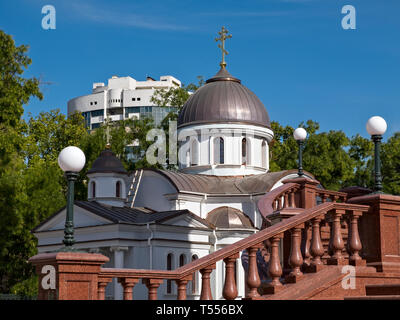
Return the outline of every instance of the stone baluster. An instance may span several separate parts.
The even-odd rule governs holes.
[[[118,282],[121,283],[121,284],[123,288],[123,299],[126,300],[132,300],[133,298],[133,287],[134,287],[137,282],[138,284],[139,279],[133,278],[118,278]]]
[[[288,204],[289,200],[289,196],[288,192],[285,192],[284,195],[284,201],[283,208],[288,208],[289,206],[289,202]]]
[[[283,284],[279,281],[282,274],[282,269],[280,261],[279,251],[279,247],[280,241],[283,237],[283,234],[279,234],[271,238],[271,255],[270,259],[269,264],[268,274],[272,281],[266,287],[264,292],[267,294],[273,294],[277,292],[283,288]]]
[[[348,241],[349,263],[350,265],[359,266],[366,266],[366,261],[361,258],[359,254],[362,248],[362,244],[359,236],[358,225],[358,219],[363,213],[359,211],[351,211],[349,219]]]
[[[105,289],[108,283],[109,283],[113,280],[112,279],[111,277],[99,277],[98,280],[98,300],[105,300]]]
[[[277,211],[277,207],[278,207],[276,198],[273,202],[273,211]]]
[[[178,296],[177,299],[180,300],[186,300],[187,296],[187,283],[192,279],[186,278],[182,278],[184,279],[176,279],[175,281],[177,285]],[[192,278],[192,276],[189,277]]]
[[[200,300],[213,300],[212,295],[210,283],[210,275],[213,270],[217,266],[214,264],[212,265],[207,267],[200,270],[200,272],[202,276],[202,286],[201,291]]]
[[[303,264],[303,259],[301,251],[301,232],[304,227],[304,223],[290,230],[291,234],[291,246],[289,258],[289,264],[292,269],[291,273],[286,277],[286,282],[291,283],[295,283],[299,281],[303,276],[303,274],[300,269]]]
[[[332,229],[330,242],[333,255],[328,259],[327,263],[330,265],[341,265],[345,264],[345,260],[342,254],[342,251],[344,247],[344,243],[341,232],[341,215],[345,214],[345,210],[339,209],[334,209],[331,214],[332,224]]]
[[[290,207],[294,208],[296,207],[295,200],[295,189],[292,189],[290,193]]]
[[[259,297],[258,288],[261,284],[261,282],[259,276],[257,265],[257,259],[256,255],[258,250],[261,246],[254,246],[247,249],[248,255],[248,267],[247,284],[249,289],[246,298],[251,299],[258,297]]]
[[[148,289],[148,300],[157,300],[157,290],[160,285],[161,284],[163,283],[163,279],[144,279],[143,278],[142,283],[145,284]]]
[[[333,248],[333,222],[331,218],[331,217],[328,216],[326,221],[329,226],[329,232],[330,232],[328,248],[328,254],[331,258],[332,257],[334,253]]]
[[[322,219],[321,215],[320,217],[316,217],[312,219],[312,237],[311,241],[310,252],[312,256],[312,259],[309,270],[311,272],[317,272],[321,270],[324,266],[321,260],[322,255],[324,254],[324,250],[323,245],[321,240],[320,227],[320,223]]]
[[[311,260],[310,248],[311,238],[311,227],[310,222],[306,222],[305,225],[304,229],[302,231],[303,234],[302,239],[301,247],[303,258],[304,256],[303,263],[303,268],[307,268],[310,264]]]
[[[223,297],[227,300],[233,300],[237,297],[238,293],[235,276],[235,266],[236,262],[239,257],[238,253],[236,254],[224,259],[225,267],[225,281],[223,291]]]

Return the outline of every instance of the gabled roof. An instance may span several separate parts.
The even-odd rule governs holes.
[[[188,210],[174,210],[158,212],[147,208],[139,207],[134,208],[109,206],[95,201],[75,201],[75,205],[80,207],[94,214],[104,218],[115,224],[121,223],[136,224],[140,225],[150,223],[161,223],[182,215],[188,215],[198,221],[210,228],[215,227],[204,219],[199,217]],[[40,227],[52,219],[65,209],[64,207],[34,228],[33,232],[37,231]]]

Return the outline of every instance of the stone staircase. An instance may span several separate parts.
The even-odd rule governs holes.
[[[148,287],[148,300],[157,299],[157,288],[165,281],[175,281],[178,289],[178,300],[186,300],[187,285],[197,270],[201,275],[201,300],[213,300],[210,280],[210,276],[219,260],[225,263],[225,277],[222,296],[229,301],[238,297],[234,269],[241,252],[247,249],[248,263],[246,274],[246,300],[322,300],[326,299],[343,300],[400,299],[400,197],[380,194],[371,194],[348,199],[346,194],[317,188],[318,182],[302,178],[283,181],[283,185],[269,193],[259,201],[258,206],[264,220],[264,229],[248,237],[174,270],[149,270],[100,268],[108,258],[98,254],[64,253],[38,255],[29,259],[36,267],[40,284],[43,277],[40,271],[43,265],[53,265],[57,273],[57,288],[52,296],[56,296],[60,299],[68,299],[74,296],[74,291],[81,300],[85,294],[87,299],[104,299],[105,286],[116,277],[124,289],[124,299],[131,300],[133,287],[141,280]],[[268,280],[262,283],[259,276],[257,261],[257,251],[265,245],[268,249]],[[50,295],[39,285],[39,297],[45,299]],[[80,283],[71,279],[84,279],[90,282],[79,287]],[[92,290],[86,295],[88,285]]]

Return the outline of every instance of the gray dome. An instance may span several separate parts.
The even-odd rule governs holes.
[[[101,153],[99,157],[93,162],[91,169],[87,172],[88,174],[101,172],[102,173],[127,173],[127,172],[123,166],[122,162],[118,159],[110,149],[106,149],[101,152]]]
[[[251,124],[270,128],[270,120],[266,108],[254,93],[241,84],[240,80],[234,77],[223,67],[213,78],[207,80],[205,85],[200,88],[192,95],[184,105],[178,117],[178,127],[181,127],[194,124],[225,123],[240,123]]]

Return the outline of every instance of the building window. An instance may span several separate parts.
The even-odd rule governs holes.
[[[90,105],[93,105],[93,102],[90,102]]]
[[[224,139],[221,137],[216,137],[218,138],[214,138],[214,164],[224,164]]]
[[[242,151],[242,165],[250,165],[250,142],[248,139],[244,138],[242,140],[242,147],[241,145]]]
[[[119,198],[121,197],[121,183],[122,182],[118,181],[116,183],[116,197]]]
[[[198,276],[198,271],[197,271],[193,273],[193,277],[191,283],[191,290],[192,294],[197,294],[197,290]],[[198,257],[197,255],[193,255],[192,258],[192,262],[198,259]]]
[[[91,115],[92,117],[103,116],[104,114],[104,110],[100,109],[101,110],[95,110],[91,111]]]
[[[94,104],[97,105],[97,101],[95,101]]]
[[[262,155],[262,166],[263,168],[267,168],[267,145],[265,140],[263,140],[262,145],[262,149],[261,153],[262,151],[261,157]]]
[[[173,264],[173,254],[171,253],[170,252],[167,256],[167,270],[172,270]],[[172,280],[167,280],[167,293],[170,294],[172,293]]]
[[[186,263],[186,256],[183,254],[181,254],[179,258],[179,267],[181,267],[185,265]]]
[[[192,141],[191,150],[191,165],[198,165],[199,163],[199,143],[196,138],[195,140]]]
[[[93,180],[91,183],[92,198],[95,198],[96,196],[96,184]]]
[[[132,101],[136,101],[136,98],[132,98]]]
[[[138,96],[137,101],[141,101],[141,98],[139,97]]]

